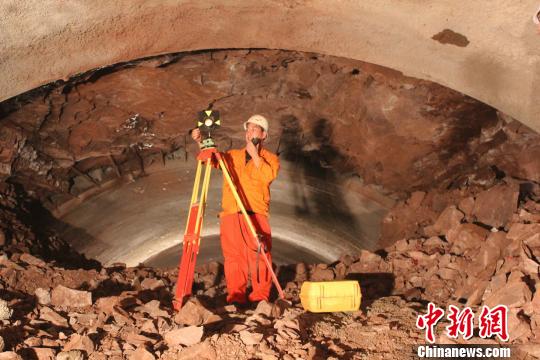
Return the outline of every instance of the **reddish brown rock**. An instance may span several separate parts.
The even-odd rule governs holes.
[[[540,234],[540,224],[526,224],[514,223],[510,228],[507,237],[512,240],[522,241],[526,241],[531,238],[535,238],[536,234]]]
[[[134,351],[133,351],[129,357],[130,360],[155,360],[156,358],[152,353],[142,346],[140,346]]]
[[[190,346],[199,343],[201,340],[204,332],[202,326],[189,326],[187,327],[179,328],[172,330],[168,332],[164,335],[164,339],[168,346],[175,347],[179,345]]]
[[[149,278],[145,278],[141,283],[141,288],[144,290],[155,290],[161,287],[164,287],[164,285],[163,281],[159,279]]]
[[[87,291],[83,291],[75,290],[59,285],[53,289],[51,293],[51,305],[58,307],[62,307],[67,308],[71,307],[76,308],[84,307],[92,305],[92,294]]]
[[[71,350],[69,351],[63,351],[57,354],[56,359],[57,360],[85,360],[86,358],[85,354],[80,350]]]
[[[334,279],[334,274],[333,270],[329,269],[322,269],[318,267],[316,267],[312,273],[310,275],[310,280],[313,281],[329,281]]]
[[[53,310],[47,307],[43,307],[40,311],[40,319],[51,322],[53,324],[60,327],[68,327],[68,323],[67,319],[66,319],[57,313]]]
[[[209,322],[217,321],[221,318],[207,309],[202,305],[198,299],[193,298],[188,301],[174,317],[174,322],[181,325],[200,325],[205,324]]]
[[[46,265],[45,261],[42,260],[31,255],[27,253],[23,253],[20,258],[20,260],[30,265],[33,265],[39,267],[45,267]]]
[[[462,219],[464,218],[464,214],[453,205],[446,208],[440,215],[437,219],[435,223],[431,226],[424,228],[424,231],[427,236],[432,236],[443,235],[447,233],[450,229],[460,224]]]
[[[502,185],[497,185],[489,189],[478,194],[475,200],[475,205],[471,214],[476,217],[477,221],[498,228],[506,226],[512,215],[517,209],[517,205],[519,193],[519,186],[516,184],[506,184]]]
[[[508,283],[492,292],[484,301],[484,304],[490,307],[496,306],[500,304],[508,306],[510,308],[520,308],[532,300],[532,294],[527,284],[520,279],[513,280],[509,279]]]
[[[136,346],[141,346],[147,344],[154,344],[158,341],[154,339],[144,335],[131,331],[133,332],[123,333],[121,337],[127,343]]]
[[[34,293],[39,304],[43,305],[47,305],[50,304],[51,300],[51,296],[50,291],[47,290],[42,288],[37,288]]]
[[[450,251],[455,254],[461,255],[466,253],[470,253],[472,250],[480,248],[489,234],[489,231],[479,226],[472,224],[459,224],[459,225],[449,230],[446,235],[447,240],[451,245]]]
[[[239,334],[240,338],[244,344],[250,346],[259,344],[260,342],[263,338],[263,334],[261,333],[254,332],[249,330],[243,330],[245,331],[240,331]]]
[[[120,303],[121,298],[117,296],[111,296],[109,297],[102,297],[96,300],[95,305],[96,308],[100,311],[107,314],[112,314],[113,310],[114,307]]]
[[[474,204],[475,202],[473,196],[469,196],[459,201],[458,208],[460,210],[464,213],[467,218],[471,215],[474,209]]]
[[[270,317],[272,314],[273,305],[268,302],[264,300],[263,300],[258,303],[254,313],[257,314],[261,314],[267,316],[265,317]]]
[[[508,332],[511,342],[518,340],[521,342],[527,342],[527,340],[531,335],[531,329],[529,323],[520,312],[520,309],[510,309],[507,320],[508,322]]]
[[[158,300],[152,300],[142,306],[137,307],[136,310],[141,312],[145,312],[146,313],[153,318],[156,318],[160,316],[165,317],[169,316],[168,312],[160,308],[160,301]]]
[[[6,351],[8,352],[1,352],[0,355],[0,360],[23,360],[17,353],[10,351]]]
[[[94,350],[95,346],[93,342],[89,337],[85,335],[73,334],[69,339],[68,343],[64,346],[63,351],[80,350],[84,350],[87,354],[91,354]]]
[[[48,348],[35,348],[31,349],[35,352],[35,356],[36,356],[38,360],[55,360],[56,358],[56,353],[54,349]]]

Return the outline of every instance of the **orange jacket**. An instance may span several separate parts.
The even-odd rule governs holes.
[[[279,160],[277,156],[266,149],[262,148],[259,153],[262,161],[258,169],[251,158],[246,164],[246,150],[245,149],[234,149],[222,154],[223,158],[233,181],[237,188],[239,195],[243,202],[247,211],[268,216],[269,205],[270,201],[270,192],[269,188],[271,183],[277,176],[279,168]],[[236,213],[240,211],[233,194],[224,177],[222,200],[222,210],[220,216]]]

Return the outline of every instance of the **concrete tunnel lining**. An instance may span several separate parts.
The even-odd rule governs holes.
[[[66,211],[60,218],[66,225],[62,232],[66,239],[71,240],[75,249],[107,265],[120,262],[131,266],[146,263],[172,266],[170,257],[180,258],[180,251],[186,220],[196,162],[191,157],[188,161],[180,160],[168,162],[166,166],[155,166],[149,175],[129,184],[107,190]],[[272,199],[270,220],[273,238],[275,238],[274,263],[283,264],[292,258],[309,262],[333,262],[344,254],[357,252],[361,249],[376,250],[379,233],[379,223],[393,201],[382,197],[376,199],[356,190],[350,183],[355,179],[341,180],[334,184],[305,176],[291,163],[284,161],[277,180],[271,186]],[[202,235],[201,255],[198,260],[203,263],[220,258],[218,214],[220,210],[222,177],[220,171],[213,171]],[[303,210],[298,207],[298,195],[305,199]],[[324,201],[324,209],[320,203]]]
[[[99,1],[62,4],[52,1],[25,0],[5,2],[0,6],[2,25],[0,48],[1,57],[0,68],[5,80],[0,85],[0,101],[53,81],[64,79],[87,70],[153,55],[207,49],[242,48],[265,48],[307,51],[361,60],[393,68],[407,75],[437,82],[478,99],[503,111],[535,130],[540,130],[540,102],[536,101],[540,88],[540,48],[530,15],[538,7],[535,0],[521,2],[493,1],[488,6],[481,2],[431,2],[428,7],[423,2],[407,1],[349,1],[329,3],[325,1],[308,2],[267,0],[262,2],[238,1],[223,3],[215,0],[199,1]],[[436,41],[432,38],[446,29],[466,38],[469,43],[464,47]]]

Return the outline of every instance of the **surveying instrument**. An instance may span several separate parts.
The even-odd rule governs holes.
[[[183,241],[183,250],[180,262],[173,307],[177,311],[181,310],[185,297],[192,295],[192,289],[196,259],[199,252],[202,226],[207,199],[211,170],[217,164],[222,171],[225,179],[231,190],[238,206],[246,222],[253,242],[261,252],[262,257],[274,283],[281,299],[284,299],[283,291],[268,259],[264,248],[261,244],[259,237],[234,184],[227,167],[211,136],[212,132],[221,126],[221,122],[218,111],[206,110],[199,112],[197,126],[201,132],[203,139],[200,146],[201,150],[197,157],[197,166],[185,233]],[[201,185],[201,179],[203,163],[205,169]]]

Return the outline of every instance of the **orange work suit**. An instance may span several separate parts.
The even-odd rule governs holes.
[[[256,243],[252,237],[244,218],[240,211],[232,192],[226,181],[224,181],[222,200],[222,211],[220,215],[220,223],[221,243],[224,260],[224,268],[228,295],[227,302],[245,303],[248,275],[250,275],[253,292],[249,296],[250,301],[268,300],[271,287],[271,277]],[[271,264],[271,232],[268,220],[268,214],[270,199],[269,186],[277,176],[279,168],[279,160],[277,156],[264,148],[259,151],[261,162],[258,169],[252,160],[246,161],[246,149],[235,149],[223,154],[223,158],[244,205],[258,234],[261,245],[265,246],[266,256]]]

